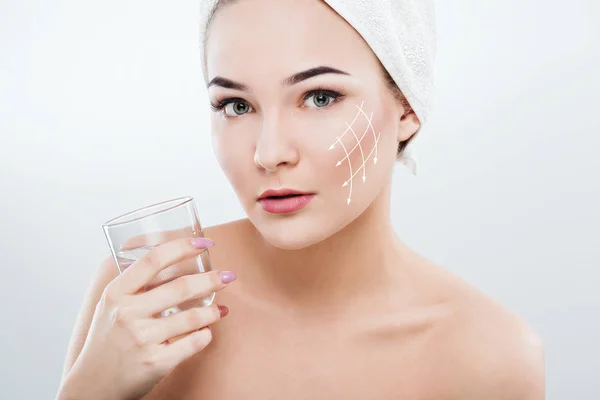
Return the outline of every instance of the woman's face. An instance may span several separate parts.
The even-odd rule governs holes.
[[[402,118],[403,108],[385,85],[376,56],[353,28],[321,0],[255,0],[237,2],[219,9],[212,23],[206,49],[210,101],[215,108],[212,117],[213,146],[219,162],[240,200],[249,218],[271,244],[283,249],[299,249],[321,241],[336,233],[363,213],[389,183],[399,141],[409,138],[418,128],[418,120]],[[258,199],[265,190],[284,188],[312,194],[307,205],[295,212],[275,213],[266,203],[283,204],[280,200],[263,202]]]

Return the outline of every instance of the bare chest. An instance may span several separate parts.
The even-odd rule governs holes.
[[[292,400],[319,399],[325,400],[404,399],[440,399],[433,375],[437,373],[434,360],[427,349],[427,342],[422,335],[389,333],[377,334],[366,332],[358,334],[345,335],[332,331],[293,333],[275,329],[269,330],[261,329],[254,332],[229,331],[219,328],[215,333],[213,343],[199,355],[182,364],[158,385],[144,400],[188,399],[201,400],[259,400],[281,399]]]

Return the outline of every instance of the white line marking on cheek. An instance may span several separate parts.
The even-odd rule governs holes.
[[[343,183],[342,187],[345,187],[349,185],[349,194],[347,200],[348,205],[351,203],[353,187],[353,179],[362,169],[362,180],[364,184],[366,181],[366,164],[373,154],[375,154],[373,161],[376,165],[378,158],[378,144],[381,133],[376,135],[372,124],[373,112],[369,118],[362,108],[364,101],[358,107],[358,113],[350,124],[346,123],[347,128],[340,137],[336,137],[336,141],[330,146],[328,150],[332,150],[338,142],[343,149],[346,156],[337,162],[336,167],[342,164],[346,159],[348,163],[350,178]],[[375,141],[372,149],[368,156],[365,158],[361,142],[371,128]],[[364,116],[368,123],[367,127],[360,138],[359,138],[352,127],[356,120],[361,113]],[[361,153],[362,163],[360,167],[353,171],[350,156],[357,147],[359,148]],[[348,131],[351,131],[355,138],[357,143],[349,152],[341,141]]]
[[[362,160],[362,164],[359,170],[362,169],[363,173],[362,179],[363,183],[366,181],[366,168],[364,168],[365,162],[364,154],[361,143],[362,137],[360,140],[352,128],[349,125],[349,128],[352,132],[357,142],[361,155]]]
[[[341,141],[345,135],[348,131],[348,128],[346,128],[346,129],[339,138],[338,136],[337,139],[329,148],[329,150],[332,150],[338,142],[341,143]],[[358,112],[351,123],[350,124],[351,127],[355,122],[358,117],[359,117],[360,113],[361,112]],[[364,103],[364,101],[363,101],[360,106],[361,108]]]
[[[363,133],[363,134],[360,139],[361,140],[357,140],[357,144],[347,153],[351,153],[350,154],[361,144],[362,140],[365,136],[368,130],[368,126]],[[340,160],[336,166],[341,165],[341,164],[346,158],[345,156],[344,158]],[[373,112],[372,114],[371,112],[371,120],[372,118]],[[371,121],[369,120],[369,125]]]
[[[370,127],[373,134],[373,138],[375,139],[375,151],[374,164],[376,164],[378,159],[378,154],[377,145],[379,138],[379,136],[376,137],[374,128],[372,124],[373,113],[371,113],[371,117],[369,119],[362,109],[362,104],[361,102],[361,107],[359,107],[359,112],[362,113],[367,120],[368,122],[367,131]],[[365,133],[366,135],[366,130]]]
[[[348,161],[349,169],[349,173],[351,176],[353,172],[352,169],[351,161],[349,157],[348,158],[349,154],[346,149],[346,148],[343,143],[344,142],[338,140],[343,149],[346,154],[346,157],[345,157]],[[349,205],[351,201],[352,191],[353,187],[352,183],[352,179],[349,180],[344,182],[345,183],[341,186],[343,187],[348,186],[346,185],[350,184],[349,192],[349,196],[347,200],[347,204]]]

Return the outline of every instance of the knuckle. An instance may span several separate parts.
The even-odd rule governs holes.
[[[102,302],[108,304],[114,304],[117,302],[118,296],[117,292],[115,288],[115,284],[112,282],[105,287],[102,297]]]
[[[148,334],[147,330],[143,329],[133,329],[131,333],[132,338],[134,345],[138,348],[143,348],[149,344],[148,338]]]
[[[159,366],[159,362],[158,358],[155,353],[149,353],[143,357],[142,362],[143,367],[147,369],[155,369]]]
[[[157,255],[157,249],[159,248],[155,248],[146,253],[139,261],[142,264],[146,267],[154,269],[160,266],[160,258],[158,253]]]
[[[110,318],[114,326],[122,327],[126,326],[129,318],[128,317],[129,312],[128,311],[124,306],[120,305],[113,307],[110,313]]]

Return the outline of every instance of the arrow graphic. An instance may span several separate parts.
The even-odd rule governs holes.
[[[332,144],[330,146],[328,150],[334,149],[338,142],[346,155],[336,163],[336,167],[341,165],[346,160],[348,161],[349,173],[350,178],[342,184],[342,187],[350,186],[347,201],[348,206],[351,203],[353,190],[353,181],[356,175],[362,171],[362,182],[366,183],[366,163],[373,157],[374,164],[376,164],[378,159],[378,143],[380,139],[381,133],[376,134],[373,125],[372,125],[373,113],[371,113],[370,117],[364,112],[363,107],[364,101],[358,106],[357,104],[358,112],[350,124],[346,123],[346,128],[339,138],[336,135],[336,141]],[[365,158],[365,153],[362,146],[362,141],[368,133],[371,129],[375,142],[369,154]],[[353,127],[353,126],[357,119],[362,114],[368,122],[368,124],[361,137],[359,138]],[[353,172],[350,156],[357,147],[361,154],[362,164]],[[342,140],[348,132],[352,133],[357,143],[348,151]]]

